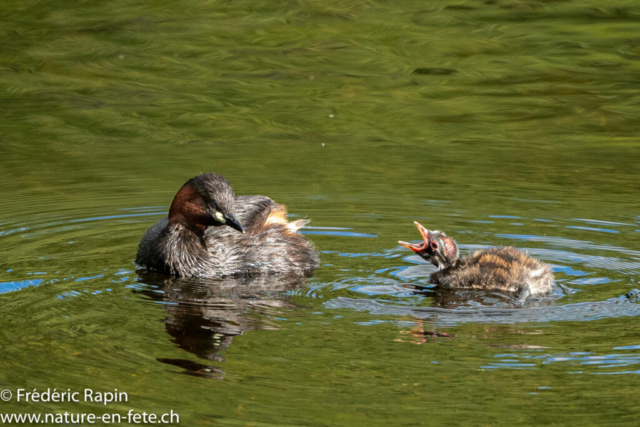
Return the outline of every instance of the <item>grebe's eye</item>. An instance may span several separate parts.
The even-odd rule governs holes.
[[[433,250],[437,250],[438,248],[438,244],[435,242],[430,242],[430,245]]]

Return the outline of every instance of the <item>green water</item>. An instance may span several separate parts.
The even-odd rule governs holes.
[[[0,388],[14,392],[11,402],[0,402],[0,413],[179,413],[181,425],[407,426],[412,425],[637,425],[640,372],[640,275],[640,2],[489,0],[320,2],[316,1],[4,1],[0,13]],[[287,205],[291,214],[313,220],[305,231],[321,253],[322,266],[304,283],[208,283],[170,280],[137,272],[133,261],[140,236],[165,213],[174,193],[189,178],[206,170],[224,174],[239,194],[265,194]],[[459,242],[463,253],[488,245],[518,245],[553,266],[558,284],[550,297],[521,307],[492,294],[445,302],[431,291],[416,292],[411,286],[427,284],[432,269],[396,243],[419,238],[413,220],[446,232]],[[127,391],[128,403],[17,403],[17,389]],[[420,330],[449,334],[437,338]]]

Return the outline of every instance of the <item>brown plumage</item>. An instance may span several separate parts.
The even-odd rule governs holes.
[[[285,207],[264,196],[236,196],[229,182],[217,173],[206,173],[192,178],[178,191],[171,205],[168,216],[157,223],[146,232],[139,245],[136,263],[149,269],[183,277],[215,278],[238,274],[282,273],[309,274],[317,266],[319,261],[312,244],[297,231],[307,223],[303,220],[288,222]]]
[[[444,233],[439,231],[430,231],[415,221],[424,241],[418,245],[405,242],[398,242],[415,252],[423,258],[438,267],[439,271],[432,274],[431,282],[443,288],[456,289],[469,289],[511,292],[528,292],[534,296],[542,295],[551,291],[554,279],[550,266],[529,256],[520,250],[513,247],[501,247],[479,250],[464,258],[460,258],[457,246],[453,240]]]

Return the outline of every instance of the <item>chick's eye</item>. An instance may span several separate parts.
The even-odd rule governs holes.
[[[430,245],[433,250],[437,250],[438,248],[438,244],[435,242],[431,242]]]

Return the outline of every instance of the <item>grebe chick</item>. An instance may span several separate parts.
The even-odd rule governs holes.
[[[304,219],[288,223],[286,207],[264,196],[236,196],[232,187],[224,177],[214,173],[205,173],[191,179],[184,184],[173,199],[168,215],[149,229],[142,238],[137,252],[136,263],[151,270],[184,277],[214,278],[240,274],[283,273],[310,274],[319,262],[313,245],[297,231],[307,223]]]
[[[442,231],[430,231],[417,222],[415,223],[422,236],[424,241],[418,245],[399,240],[400,244],[410,249],[437,267],[439,271],[431,274],[431,283],[438,285],[443,288],[456,289],[471,289],[517,293],[528,293],[533,296],[539,296],[550,292],[554,281],[554,277],[550,266],[529,256],[520,250],[513,247],[499,247],[478,250],[466,257],[460,259],[458,248],[455,242]]]

